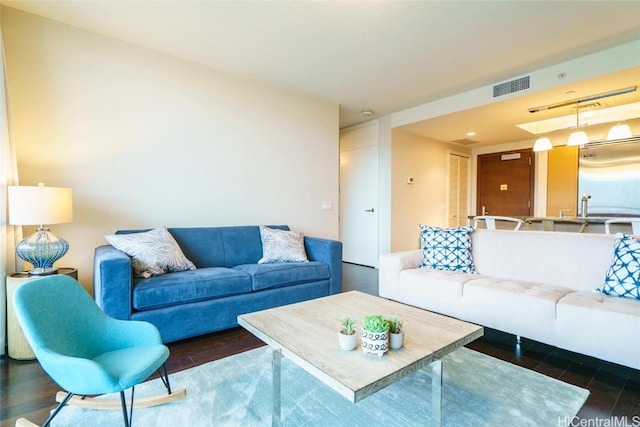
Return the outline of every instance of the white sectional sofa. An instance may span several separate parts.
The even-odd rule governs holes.
[[[559,347],[635,368],[640,370],[640,300],[604,295],[594,290],[603,284],[606,273],[613,259],[615,236],[561,232],[481,230],[471,232],[472,252],[475,274],[419,268],[423,257],[421,250],[392,253],[380,256],[379,271],[379,292],[380,296]]]

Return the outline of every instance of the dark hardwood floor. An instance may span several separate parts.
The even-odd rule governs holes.
[[[590,396],[578,415],[581,420],[601,420],[599,424],[581,424],[577,420],[571,425],[640,425],[640,371],[563,350],[523,338],[518,346],[514,336],[486,328],[484,337],[468,345],[468,347],[486,354],[590,390]],[[35,361],[17,361],[2,355],[0,359],[0,427],[13,426],[17,418],[24,417],[35,423],[42,423],[55,405],[54,395],[58,388],[48,377]],[[176,372],[265,345],[240,327],[170,344],[171,355],[167,365],[169,372]],[[357,289],[366,292],[377,294],[377,270],[345,263],[343,277],[345,291]]]

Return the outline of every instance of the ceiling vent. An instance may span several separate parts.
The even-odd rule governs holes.
[[[599,109],[605,107],[605,106],[606,105],[601,102],[595,101],[596,102],[592,102],[583,104],[581,103],[579,106],[580,111],[583,111],[587,109]],[[576,108],[575,104],[574,106],[573,104],[572,108]]]
[[[454,143],[459,144],[465,146],[469,145],[476,144],[479,142],[466,138],[464,139],[460,139],[452,141]]]
[[[526,76],[514,80],[499,84],[493,86],[493,96],[494,98],[505,95],[520,91],[530,89],[530,76]]]

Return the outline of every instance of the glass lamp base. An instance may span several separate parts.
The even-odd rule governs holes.
[[[30,275],[48,275],[55,274],[59,271],[57,267],[51,267],[49,268],[33,268],[33,269],[26,272]]]
[[[65,255],[69,247],[69,243],[65,240],[56,236],[46,228],[40,227],[34,234],[23,240],[16,246],[16,253],[19,258],[31,264],[34,268],[27,272],[31,275],[41,275],[54,274],[57,270],[52,264]]]

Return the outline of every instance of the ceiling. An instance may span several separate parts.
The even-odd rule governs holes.
[[[151,49],[226,71],[325,99],[340,104],[340,126],[343,127],[480,87],[508,80],[545,67],[640,38],[640,2],[636,1],[307,1],[199,1],[192,0],[154,1],[58,1],[0,0],[5,5]],[[532,136],[513,125],[561,114],[559,110],[530,114],[528,108],[620,88],[629,85],[640,85],[640,70],[635,69],[619,75],[533,94],[406,126],[405,130],[438,140],[483,144],[522,140]],[[640,100],[640,91],[604,100],[608,106]],[[373,109],[373,117],[362,117],[361,109]],[[478,133],[470,138],[465,135],[469,129]]]

